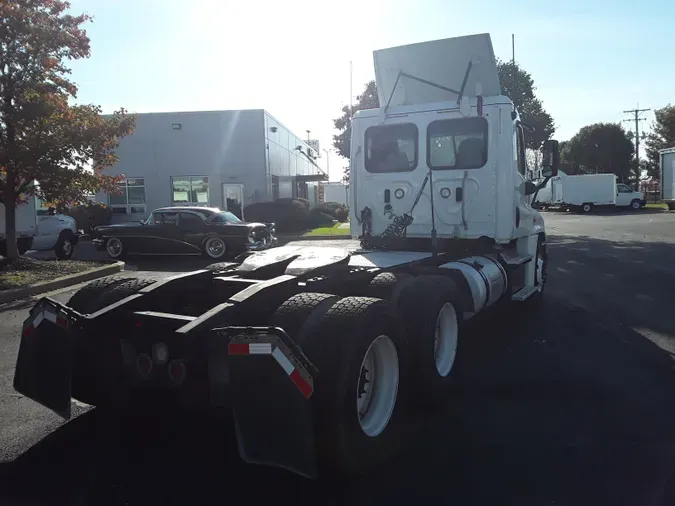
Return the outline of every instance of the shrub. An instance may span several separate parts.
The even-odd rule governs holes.
[[[75,219],[77,229],[82,229],[85,233],[89,233],[93,232],[93,228],[100,225],[106,225],[110,224],[112,216],[112,209],[108,206],[102,203],[96,202],[88,202],[86,203],[72,207],[67,210],[67,214]]]
[[[305,230],[308,226],[309,204],[305,205],[300,199],[281,199],[271,202],[261,202],[248,205],[244,209],[244,216],[247,221],[262,222],[268,223],[273,221],[276,225],[276,230],[281,233],[298,232]]]
[[[349,220],[349,210],[346,205],[335,202],[326,202],[318,204],[316,208],[322,212],[331,216],[335,219],[340,222],[345,222]]]
[[[334,220],[332,216],[328,214],[317,208],[310,210],[308,217],[308,228],[313,228],[331,226],[334,224]]]

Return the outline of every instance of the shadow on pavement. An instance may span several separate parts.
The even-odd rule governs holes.
[[[187,504],[260,504],[271,501],[310,504],[401,504],[410,501],[450,501],[465,504],[610,504],[615,505],[664,504],[667,481],[674,471],[671,427],[675,420],[675,407],[671,401],[675,385],[675,372],[654,362],[602,326],[584,309],[570,307],[563,301],[552,297],[541,313],[500,316],[476,323],[467,337],[458,371],[458,386],[445,411],[411,426],[408,450],[373,475],[335,488],[304,480],[281,470],[242,464],[238,458],[230,420],[186,419],[149,420],[123,433],[94,409],[60,428],[12,462],[0,466],[1,504],[183,505]],[[653,355],[663,353],[658,347],[644,343]],[[635,333],[631,340],[645,340]]]
[[[663,261],[675,252],[670,244],[613,243],[586,238],[550,237],[549,293],[540,311],[513,305],[469,324],[457,364],[457,386],[444,411],[411,422],[406,451],[374,474],[336,487],[308,481],[281,470],[240,463],[230,419],[178,418],[145,421],[131,430],[122,430],[94,409],[56,430],[14,461],[0,466],[0,505],[186,505],[287,503],[339,505],[427,503],[545,505],[675,505],[675,439],[671,430],[675,421],[675,371],[671,355],[661,343],[645,336],[643,327],[672,337],[675,326],[665,294],[673,292],[674,272]],[[640,293],[650,296],[650,302],[633,296]]]

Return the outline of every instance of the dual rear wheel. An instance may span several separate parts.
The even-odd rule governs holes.
[[[364,473],[386,460],[399,451],[410,438],[415,413],[420,409],[435,407],[445,400],[454,382],[455,364],[459,349],[460,314],[452,281],[439,275],[391,279],[389,284],[377,279],[370,285],[384,297],[395,296],[393,300],[371,297],[342,297],[320,293],[301,293],[292,297],[279,307],[273,318],[272,325],[284,328],[319,370],[311,403],[315,422],[315,443],[320,473],[347,475]]]

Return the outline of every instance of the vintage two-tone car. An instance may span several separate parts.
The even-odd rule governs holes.
[[[277,245],[274,223],[250,223],[242,221],[230,212],[216,208],[187,206],[185,207],[167,207],[154,210],[146,220],[101,226],[95,228],[93,242],[97,249],[106,251],[111,258],[119,259],[127,254],[142,255],[205,255],[214,260],[230,258],[247,251],[254,251],[266,249]]]

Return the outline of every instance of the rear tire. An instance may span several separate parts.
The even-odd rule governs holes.
[[[456,373],[456,365],[461,356],[461,337],[463,329],[458,290],[451,279],[443,276],[428,276],[416,278],[414,283],[404,288],[396,301],[398,313],[404,321],[410,344],[409,352],[412,358],[414,375],[411,381],[415,392],[414,397],[424,405],[437,406],[447,403],[447,395],[454,385]]]
[[[593,204],[589,203],[584,203],[580,208],[582,212],[587,214],[591,212],[593,209]]]
[[[122,362],[119,337],[113,341],[107,339],[96,342],[92,339],[80,341],[75,349],[75,356],[72,379],[72,397],[101,409],[111,409],[115,406],[114,393],[118,385],[107,383],[116,381],[119,368]],[[155,280],[134,278],[128,279],[122,278],[120,283],[109,283],[101,291],[90,307],[90,312],[94,312],[113,304],[137,292],[155,282]]]
[[[405,286],[411,283],[414,278],[411,274],[402,273],[384,272],[377,275],[372,279],[365,292],[365,296],[380,298],[387,300],[391,300],[396,297],[399,291]]]
[[[71,308],[83,314],[89,314],[94,312],[94,308],[98,306],[100,297],[108,290],[115,286],[130,280],[131,278],[116,276],[109,276],[98,279],[87,284],[72,295],[67,304]]]
[[[279,308],[273,321],[275,325],[283,325],[318,369],[312,401],[318,469],[321,476],[345,476],[365,474],[394,455],[406,439],[406,407],[408,367],[405,336],[400,320],[396,316],[390,303],[379,299],[363,297],[347,297],[342,299],[330,294],[305,293],[294,296]]]
[[[675,210],[675,203],[670,202],[668,203],[667,204],[668,210],[673,211]]]

